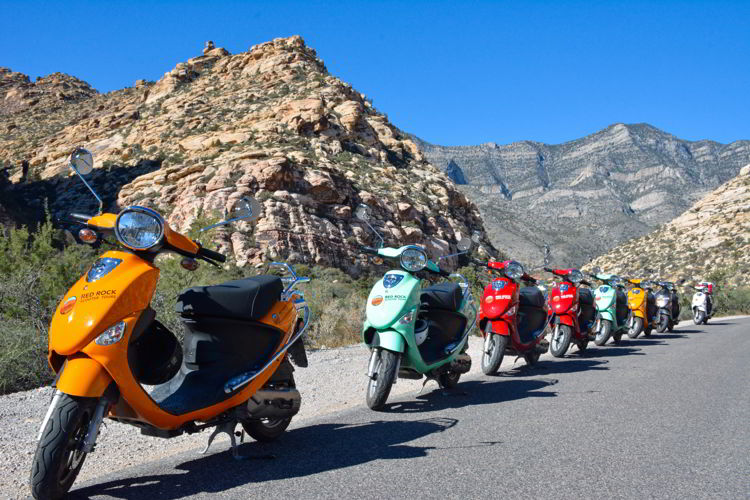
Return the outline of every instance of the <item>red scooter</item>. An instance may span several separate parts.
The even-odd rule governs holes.
[[[520,281],[535,285],[536,280],[525,273],[522,265],[515,261],[493,262],[474,261],[479,265],[484,266],[493,271],[498,272],[501,276],[493,279],[484,289],[479,316],[479,325],[484,338],[484,346],[481,364],[482,371],[488,375],[495,374],[499,368],[505,353],[523,356],[528,365],[532,365],[537,362],[541,354],[547,351],[549,345],[544,339],[544,332],[549,318],[542,291],[535,286],[520,287]]]
[[[592,286],[589,282],[585,280],[581,271],[574,269],[552,269],[544,267],[544,270],[562,279],[550,289],[548,297],[550,320],[552,335],[550,343],[550,351],[553,356],[558,357],[564,356],[573,340],[581,352],[585,350],[589,341],[589,331],[595,323],[596,317],[596,312],[593,295],[590,289],[580,287],[580,285]]]

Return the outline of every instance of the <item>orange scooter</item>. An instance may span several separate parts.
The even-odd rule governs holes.
[[[266,274],[215,285],[189,288],[178,297],[177,309],[185,326],[184,347],[156,318],[150,304],[160,273],[153,260],[161,253],[170,252],[183,256],[182,267],[195,271],[199,259],[213,264],[225,261],[225,257],[172,230],[160,214],[145,207],[129,207],[117,214],[101,213],[102,202],[82,176],[90,172],[94,161],[90,152],[78,147],[72,154],[70,166],[100,202],[99,216],[70,215],[81,223],[80,240],[91,243],[113,236],[123,249],[104,253],[65,295],[54,314],[49,330],[48,362],[57,375],[56,392],[40,429],[30,480],[33,496],[38,499],[60,499],[71,487],[88,453],[92,452],[104,416],[139,428],[142,434],[167,438],[214,428],[203,454],[219,432],[230,435],[233,457],[239,458],[234,430],[239,422],[246,433],[260,441],[270,441],[281,435],[299,409],[301,401],[288,356],[299,366],[308,366],[301,338],[309,323],[309,310],[302,294],[293,287],[310,279],[297,276],[288,264],[274,263],[289,272],[286,278]],[[210,227],[259,218],[261,205],[252,198],[240,198],[234,205],[231,218]]]
[[[651,281],[643,279],[627,279],[631,286],[628,292],[628,306],[629,310],[628,325],[628,336],[633,339],[637,338],[642,331],[647,338],[651,335],[656,319],[658,319],[658,310],[655,297],[653,293],[654,283]]]

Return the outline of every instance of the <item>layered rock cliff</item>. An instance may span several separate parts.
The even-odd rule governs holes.
[[[545,243],[550,246],[551,263],[562,266],[579,265],[629,239],[644,234],[677,216],[708,192],[736,175],[741,167],[750,161],[750,141],[739,141],[726,145],[710,141],[685,141],[645,124],[628,125],[617,124],[584,138],[558,145],[527,141],[504,145],[489,143],[478,146],[446,147],[419,142],[426,157],[454,177],[458,170],[469,185],[459,188],[479,205],[494,244],[520,260],[534,263],[541,262]]]
[[[255,226],[216,232],[217,242],[241,264],[279,258],[342,268],[356,274],[357,246],[374,242],[371,234],[352,215],[359,202],[372,206],[376,224],[390,245],[417,243],[425,245],[435,257],[451,251],[460,237],[485,230],[478,210],[441,171],[427,162],[413,141],[393,125],[367,99],[348,84],[329,74],[315,52],[297,36],[253,46],[248,52],[232,55],[222,48],[212,48],[167,72],[158,82],[137,81],[134,87],[100,95],[81,82],[75,97],[51,104],[45,99],[2,108],[4,122],[14,124],[0,138],[0,159],[9,169],[12,184],[7,192],[24,199],[38,212],[47,199],[52,215],[95,209],[96,204],[80,182],[70,177],[65,163],[73,147],[81,144],[95,154],[95,168],[90,181],[103,196],[110,211],[133,204],[149,206],[165,214],[170,224],[185,231],[201,215],[221,214],[238,197],[248,193],[263,202],[264,215]],[[0,88],[0,102],[25,85],[23,77],[14,76],[14,84]],[[485,236],[481,245],[492,254],[494,249]]]
[[[654,277],[675,281],[683,277],[690,282],[704,280],[712,273],[721,272],[728,284],[748,286],[750,279],[750,164],[742,169],[739,175],[707,195],[678,217],[647,235],[627,241],[606,254],[594,259],[587,268],[598,266],[604,271],[627,275]]]

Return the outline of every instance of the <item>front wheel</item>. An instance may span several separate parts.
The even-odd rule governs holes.
[[[562,357],[567,351],[570,345],[572,334],[572,330],[569,325],[559,324],[553,329],[552,338],[550,344],[550,353],[555,357]]]
[[[489,339],[485,340],[485,350],[482,355],[481,362],[481,369],[485,375],[494,375],[498,370],[502,362],[509,339],[509,337],[492,333],[489,321],[485,329],[485,335],[490,335]]]
[[[595,337],[594,341],[597,346],[603,346],[609,339],[612,333],[612,323],[610,320],[602,319],[601,321],[600,328]]]
[[[64,497],[76,479],[86,457],[81,448],[97,403],[97,399],[77,397],[62,394],[43,431],[32,464],[30,483],[33,497],[38,500],[57,499]]]
[[[643,330],[643,319],[637,316],[632,318],[632,322],[628,330],[628,336],[632,339],[636,339],[640,334]]]
[[[246,433],[257,441],[267,443],[275,440],[280,437],[291,423],[292,417],[284,417],[286,418],[266,419],[256,419],[246,420],[241,423]]]
[[[382,409],[386,402],[396,376],[399,354],[385,349],[377,349],[373,355],[376,356],[372,379],[369,379],[366,397],[366,402],[369,408],[373,410],[378,410]]]
[[[696,309],[695,311],[693,320],[695,325],[698,325],[704,322],[705,317],[705,313],[703,311]]]
[[[669,325],[669,320],[668,316],[664,315],[662,315],[661,314],[659,323],[657,327],[657,332],[659,333],[663,333],[668,329]]]

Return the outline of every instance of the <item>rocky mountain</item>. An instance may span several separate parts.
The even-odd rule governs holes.
[[[3,69],[0,96],[3,133],[0,137],[0,159],[12,184],[5,188],[3,199],[23,200],[28,210],[40,216],[46,203],[53,216],[96,210],[96,203],[65,165],[73,146],[82,145],[95,153],[95,170],[89,179],[111,212],[134,203],[164,212],[172,226],[184,230],[203,215],[219,215],[239,197],[247,193],[262,201],[265,214],[255,225],[216,232],[217,243],[241,264],[281,258],[294,262],[334,266],[357,274],[358,244],[372,244],[373,237],[352,215],[359,202],[372,206],[376,224],[389,244],[423,243],[435,256],[449,252],[461,236],[484,230],[479,211],[444,173],[426,161],[414,142],[393,125],[350,85],[329,74],[315,52],[296,36],[256,45],[247,52],[233,55],[208,43],[203,54],[177,65],[157,82],[136,81],[135,86],[101,95],[75,78],[57,74],[32,83],[24,76]],[[487,238],[481,243],[488,252],[495,253]]]
[[[685,141],[646,124],[616,124],[587,137],[558,145],[526,141],[504,145],[488,143],[477,146],[445,147],[417,141],[428,160],[442,169],[456,182],[468,197],[479,205],[492,240],[496,246],[522,262],[541,266],[545,245],[549,246],[551,263],[564,266],[577,266],[631,238],[645,234],[680,214],[707,192],[737,175],[741,167],[750,161],[750,141],[739,141],[726,145],[711,141]]]
[[[680,216],[647,235],[627,241],[606,254],[594,259],[588,267],[598,266],[606,272],[637,275],[655,276],[674,281],[682,277],[690,281],[707,279],[710,274],[720,272],[728,284],[748,286],[750,271],[750,164],[741,169],[740,174],[701,199]]]

